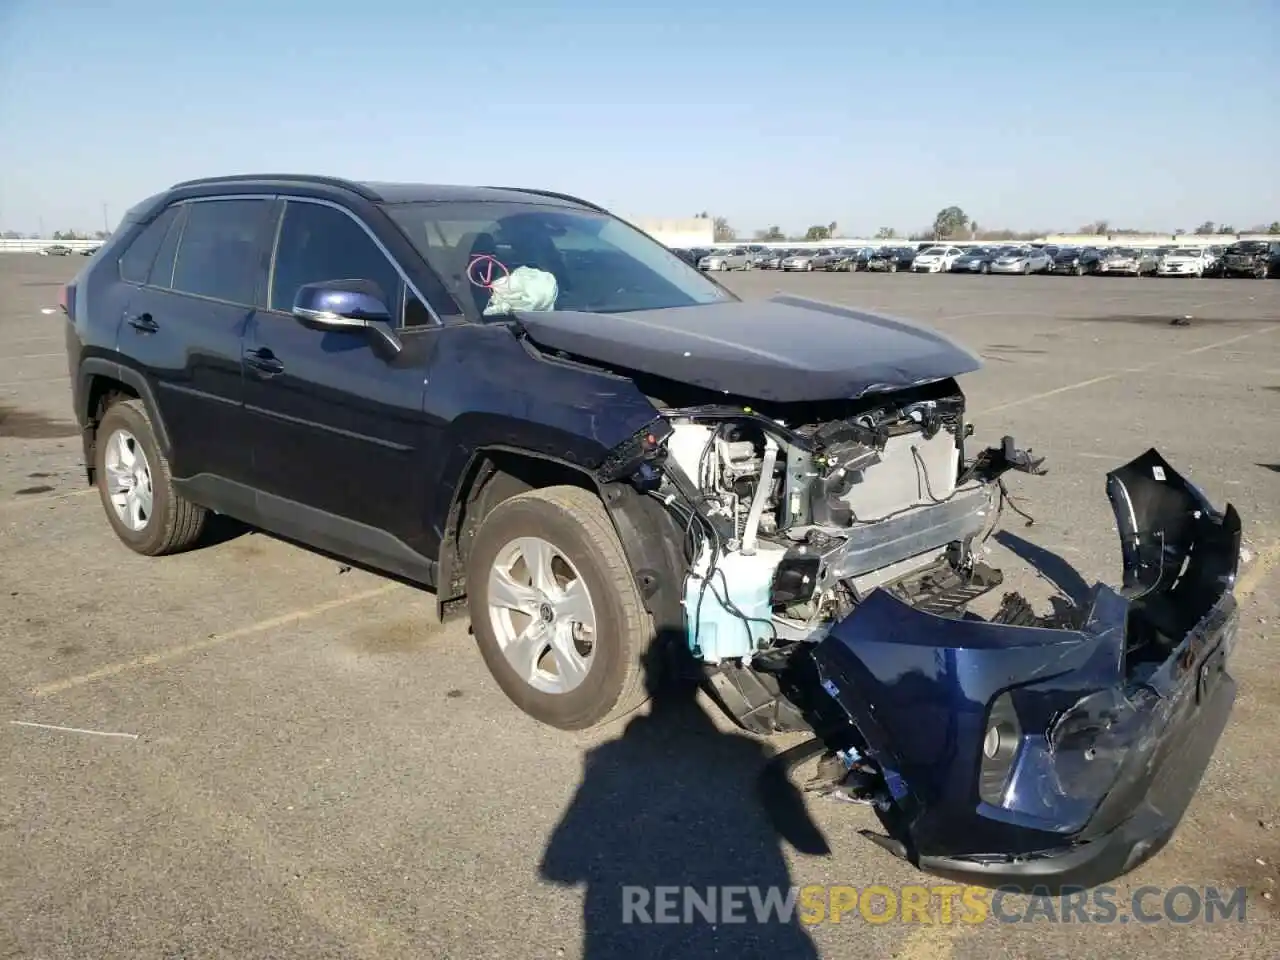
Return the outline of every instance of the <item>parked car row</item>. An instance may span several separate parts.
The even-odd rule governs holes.
[[[847,247],[780,249],[751,244],[729,249],[699,249],[674,251],[688,262],[705,271],[768,269],[784,271],[958,273],[997,274],[1033,274],[1214,277],[1280,277],[1280,241],[1247,240],[1228,245],[1133,247],[1060,246],[1049,244],[1007,244],[976,247],[926,243],[917,246]]]

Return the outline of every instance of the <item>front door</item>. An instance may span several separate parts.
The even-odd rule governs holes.
[[[429,471],[437,431],[422,413],[425,382],[437,338],[435,329],[401,330],[404,349],[397,357],[379,349],[374,338],[365,332],[327,331],[305,327],[290,314],[294,296],[301,285],[327,280],[358,279],[375,281],[395,314],[405,292],[402,276],[377,243],[351,214],[326,204],[291,198],[284,203],[265,310],[256,314],[249,325],[245,345],[245,398],[260,511],[276,514],[278,526],[305,525],[308,541],[395,569],[403,569],[390,555],[422,545],[425,498],[422,479]]]

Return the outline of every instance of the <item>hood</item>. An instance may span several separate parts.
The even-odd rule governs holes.
[[[895,318],[792,296],[777,296],[772,299],[613,314],[560,311],[516,313],[515,319],[535,344],[620,369],[651,375],[735,396],[786,403],[848,398],[966,374],[982,367],[979,358],[938,333]]]

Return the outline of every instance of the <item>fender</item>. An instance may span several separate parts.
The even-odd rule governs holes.
[[[91,377],[103,376],[125,384],[135,391],[144,404],[152,423],[161,452],[168,458],[171,454],[172,448],[168,429],[160,414],[160,409],[150,384],[142,373],[133,368],[102,357],[89,357],[82,361],[79,368],[77,394],[77,418],[86,429],[93,412],[87,408]]]

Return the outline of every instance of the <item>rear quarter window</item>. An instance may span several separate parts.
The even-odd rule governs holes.
[[[119,272],[122,280],[132,283],[142,284],[146,283],[160,248],[179,211],[176,207],[170,207],[162,212],[158,217],[140,231],[130,243],[119,259]]]

